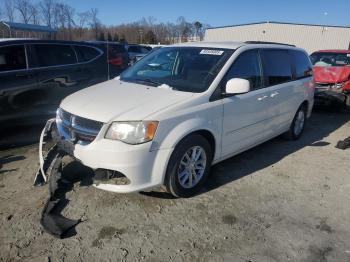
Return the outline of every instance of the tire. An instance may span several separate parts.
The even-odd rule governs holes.
[[[197,194],[205,182],[209,174],[212,160],[212,151],[209,142],[202,136],[198,134],[193,134],[182,139],[175,148],[170,158],[164,183],[167,191],[174,196],[186,198]],[[192,158],[193,151],[195,151],[195,157]],[[196,162],[195,158],[199,158]],[[195,172],[195,176],[193,172]]]
[[[302,104],[298,109],[294,117],[291,125],[288,131],[283,135],[286,139],[291,140],[298,140],[301,136],[304,130],[307,118],[307,108],[305,104]]]

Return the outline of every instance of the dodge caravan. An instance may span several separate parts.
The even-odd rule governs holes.
[[[310,115],[313,107],[314,87],[312,72],[312,65],[306,52],[293,46],[275,43],[258,42],[232,43],[216,43],[201,42],[182,44],[164,47],[153,52],[125,71],[117,78],[74,93],[63,100],[58,110],[53,129],[55,140],[60,149],[99,173],[107,174],[102,181],[96,182],[95,187],[109,191],[122,193],[139,191],[161,186],[176,197],[189,197],[198,192],[207,178],[212,165],[282,134],[293,140],[297,139],[302,135],[306,121]],[[119,184],[114,181],[118,177],[125,177],[125,183]]]

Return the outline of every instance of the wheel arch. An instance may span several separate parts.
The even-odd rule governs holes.
[[[180,142],[182,140],[186,137],[194,134],[198,134],[204,137],[208,141],[210,145],[212,150],[213,158],[220,152],[220,139],[221,131],[218,129],[222,126],[218,122],[214,121],[209,121],[206,119],[199,118],[195,119],[189,119],[185,121],[180,123],[166,132],[165,137],[159,139],[163,142],[160,144],[160,148],[175,148]]]

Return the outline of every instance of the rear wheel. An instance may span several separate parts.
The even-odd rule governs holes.
[[[166,188],[168,192],[177,197],[189,197],[194,195],[199,192],[205,181],[209,173],[212,159],[212,151],[209,143],[202,135],[194,134],[183,139],[175,148],[172,154],[168,165],[165,183]]]
[[[305,105],[304,104],[300,106],[296,113],[294,117],[291,125],[289,130],[284,134],[284,137],[290,140],[296,140],[300,138],[304,130],[305,125],[306,121],[307,109]]]

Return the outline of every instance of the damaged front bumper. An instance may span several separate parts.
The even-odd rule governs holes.
[[[96,173],[100,173],[106,170],[106,174],[101,181],[99,174],[94,181],[94,187],[112,192],[123,193],[127,193],[147,190],[162,185],[168,160],[173,149],[151,150],[151,142],[138,145],[130,145],[114,140],[105,139],[101,135],[96,137],[95,140],[88,144],[74,144],[63,137],[59,135],[54,120],[49,120],[42,133],[40,141],[39,150],[40,167],[37,173],[34,184],[37,185],[47,182],[50,168],[57,157],[55,157],[63,154],[72,156],[86,166],[92,168]],[[49,152],[52,150],[51,157],[43,157],[42,149],[45,138],[48,139],[52,138],[54,145]],[[125,176],[129,182],[128,183],[116,184],[115,178]]]
[[[331,85],[324,85],[316,84],[315,93],[314,98],[315,96],[315,104],[318,105],[329,105],[333,103],[339,104],[343,104],[346,102],[347,96],[343,91],[342,88],[336,88]]]

